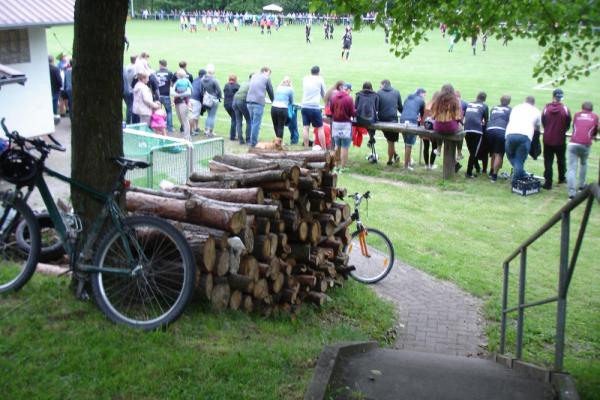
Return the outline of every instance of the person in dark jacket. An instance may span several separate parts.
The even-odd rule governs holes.
[[[356,118],[356,122],[358,126],[367,127],[377,121],[377,114],[379,107],[379,96],[373,90],[371,82],[366,81],[362,86],[362,90],[357,93],[355,98]],[[369,143],[371,143],[371,139],[374,138],[375,130],[373,129],[368,129],[368,133],[370,138]]]
[[[231,119],[230,130],[230,140],[235,141],[236,139],[236,115],[233,109],[233,100],[235,93],[239,90],[240,86],[237,82],[237,76],[232,74],[228,79],[228,83],[224,87],[223,91],[224,99],[224,107],[229,115]]]
[[[156,77],[158,81],[159,99],[161,103],[165,108],[167,116],[167,130],[169,134],[173,134],[173,125],[172,110],[170,94],[171,81],[173,78],[173,73],[167,69],[167,61],[163,59],[159,61],[159,70],[155,72]]]
[[[505,151],[505,135],[506,127],[510,118],[511,109],[510,105],[511,97],[507,95],[503,95],[500,100],[500,105],[492,107],[486,132],[489,148],[492,154],[492,164],[490,174],[490,181],[496,183],[499,171],[502,167]]]
[[[54,57],[51,55],[48,56],[49,65],[49,69],[51,88],[52,104],[53,114],[57,116],[58,110],[58,102],[61,90],[63,84],[59,68],[54,65]]]
[[[558,184],[566,183],[566,133],[570,126],[571,122],[571,115],[569,109],[561,102],[564,95],[563,91],[559,87],[553,91],[553,101],[545,106],[541,116],[542,125],[544,129],[543,136],[544,175],[545,181],[543,187],[548,190],[552,189],[553,169],[554,155],[557,159],[558,171]]]
[[[481,171],[478,161],[480,155],[486,158],[484,165],[484,172],[487,166],[487,150],[483,149],[485,138],[485,133],[489,116],[488,106],[484,103],[487,97],[486,92],[480,92],[474,102],[468,103],[464,116],[464,128],[466,141],[469,154],[467,170],[465,176],[468,178],[474,178],[473,171],[474,167],[478,173]]]
[[[400,118],[400,122],[406,124],[417,126],[422,123],[425,111],[425,99],[426,91],[422,88],[418,88],[414,93],[408,96],[404,103],[402,112]],[[413,169],[411,165],[411,157],[412,147],[416,142],[416,135],[403,133],[403,137],[405,145],[405,153],[404,168],[407,170],[412,171]]]
[[[398,90],[394,89],[388,79],[385,79],[381,81],[380,89],[377,93],[379,99],[378,112],[378,120],[382,122],[398,122],[398,113],[402,112],[403,108],[401,96]],[[395,143],[398,142],[399,136],[398,132],[385,131],[383,132],[388,144],[388,160],[387,165],[391,165],[394,163],[399,161],[399,157],[396,152],[395,147]],[[374,145],[375,141],[374,136],[371,136],[370,141]]]

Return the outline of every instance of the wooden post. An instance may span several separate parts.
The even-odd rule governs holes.
[[[443,145],[443,178],[445,180],[454,178],[455,173],[457,142],[450,140],[444,140]]]

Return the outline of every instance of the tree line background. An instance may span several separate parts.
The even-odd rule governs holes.
[[[235,12],[245,12],[258,13],[262,11],[262,7],[271,3],[269,0],[235,0],[231,1],[215,0],[133,0],[134,11],[138,12],[144,9],[154,11],[162,9],[166,11],[175,9],[180,10],[206,10],[210,9],[223,10]],[[305,0],[282,0],[274,2],[283,8],[285,13],[292,12],[308,12],[309,8],[309,2]]]

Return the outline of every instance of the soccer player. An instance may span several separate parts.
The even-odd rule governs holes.
[[[310,22],[308,22],[305,27],[305,31],[306,43],[310,44],[311,42],[310,38],[311,30],[311,26]]]
[[[345,59],[348,60],[349,54],[352,44],[352,35],[350,26],[347,26],[344,35],[342,39],[342,43],[343,47],[342,52],[342,60],[344,60],[344,52],[345,54]]]

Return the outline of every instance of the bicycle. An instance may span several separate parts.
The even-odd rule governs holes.
[[[125,177],[128,170],[149,167],[146,162],[118,157],[113,160],[122,168],[109,193],[102,193],[83,183],[47,168],[44,164],[51,150],[65,151],[64,147],[50,134],[48,143],[40,138],[28,139],[21,136],[15,131],[9,133],[3,117],[1,125],[9,141],[9,148],[0,155],[0,176],[16,187],[0,194],[0,293],[19,291],[29,280],[35,271],[39,259],[41,243],[38,220],[26,202],[35,187],[39,190],[55,230],[70,261],[69,268],[77,283],[76,296],[87,299],[86,282],[91,281],[92,293],[98,307],[111,321],[144,330],[151,330],[166,326],[178,318],[192,297],[196,275],[194,257],[189,245],[181,233],[167,222],[153,216],[125,216],[117,203],[117,198],[128,186]],[[80,218],[72,213],[60,212],[44,179],[44,173],[65,182],[101,203],[102,209],[86,235],[80,235],[83,229]],[[29,251],[24,251],[16,242],[16,228],[22,220],[26,226]],[[95,245],[105,223],[107,228],[102,239]],[[33,149],[40,155],[30,154]]]
[[[356,221],[356,230],[351,236],[351,242],[345,247],[345,252],[349,257],[348,265],[354,266],[354,270],[349,273],[356,280],[363,283],[372,284],[379,282],[387,276],[393,267],[394,259],[394,249],[392,243],[384,233],[377,229],[366,227],[360,217],[359,209],[363,200],[368,201],[370,197],[370,190],[363,194],[355,193],[350,196],[354,201],[354,211],[351,217],[352,221]]]

